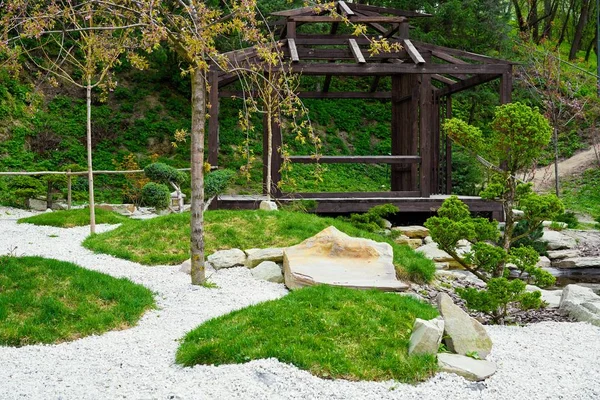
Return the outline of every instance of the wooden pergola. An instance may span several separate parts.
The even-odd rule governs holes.
[[[436,209],[451,190],[451,144],[447,139],[443,144],[440,135],[440,120],[452,116],[452,95],[459,92],[496,79],[500,80],[500,104],[511,102],[512,78],[512,62],[459,50],[411,40],[409,36],[409,19],[429,16],[416,12],[337,1],[334,13],[326,11],[317,13],[310,7],[281,11],[272,14],[280,18],[274,25],[278,31],[282,57],[292,71],[305,75],[323,76],[322,90],[299,92],[300,98],[333,99],[375,99],[391,101],[391,155],[355,156],[321,156],[317,159],[309,155],[295,155],[290,157],[291,163],[336,163],[391,164],[391,191],[383,192],[335,193],[282,193],[277,189],[282,161],[279,151],[273,151],[271,163],[275,196],[281,201],[290,201],[294,198],[316,199],[320,205],[317,211],[326,212],[365,211],[374,204],[397,203],[403,211],[431,211]],[[226,88],[238,80],[238,75],[214,66],[209,75],[210,87],[209,151],[208,160],[211,165],[218,165],[219,138],[218,103],[220,97],[241,97],[241,92]],[[330,91],[332,79],[339,76],[371,77],[370,89],[361,92]],[[489,211],[498,219],[502,218],[500,204],[475,198],[465,198],[473,211]],[[401,50],[389,53],[369,54],[369,47],[372,41],[381,39],[400,44]],[[258,56],[254,47],[228,53],[229,61],[237,63],[251,62]],[[337,33],[346,19],[353,24],[365,24],[368,28],[367,35],[359,36]],[[249,208],[253,206],[250,199],[223,198],[217,201],[217,207],[236,208]],[[328,34],[302,33],[301,26],[314,23],[330,25]],[[273,149],[277,149],[282,145],[281,129],[274,123]],[[384,77],[391,77],[391,90],[381,90],[380,80]],[[263,151],[263,176],[266,176],[267,152]],[[263,149],[268,145],[265,131]]]

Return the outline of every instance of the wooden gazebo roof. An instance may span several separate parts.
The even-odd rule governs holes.
[[[326,77],[321,92],[304,92],[299,95],[306,98],[391,98],[391,93],[378,91],[380,77],[402,74],[428,74],[434,82],[434,93],[437,98],[455,93],[498,78],[505,74],[511,74],[512,62],[460,50],[417,41],[409,40],[409,19],[429,16],[418,12],[337,1],[333,10],[316,12],[313,6],[276,12],[271,15],[282,18],[275,22],[284,61],[291,63],[292,70],[307,75],[320,75]],[[329,91],[332,76],[374,76],[369,90],[365,92],[350,92],[338,93]],[[388,53],[370,54],[369,49],[371,41],[386,38],[389,43],[398,43],[401,47],[400,51]],[[248,48],[227,53],[230,62],[235,65],[253,61],[257,54],[256,49]],[[366,25],[369,29],[367,34],[358,36],[337,33],[340,25],[346,22]],[[314,34],[300,33],[298,28],[311,23],[330,24],[329,34]],[[236,73],[221,71],[218,75],[219,87],[223,87],[237,80]],[[223,92],[219,97],[226,97],[235,93]]]

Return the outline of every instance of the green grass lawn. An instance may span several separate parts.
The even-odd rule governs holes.
[[[200,364],[218,365],[244,362],[273,357],[324,378],[339,378],[351,380],[386,380],[393,379],[404,382],[418,382],[426,379],[436,372],[435,355],[408,356],[407,352],[411,331],[416,317],[427,319],[435,318],[438,314],[434,308],[411,298],[390,293],[356,290],[322,285],[297,290],[282,298],[248,307],[208,321],[187,334],[179,347],[176,357],[177,363],[189,366]]]
[[[18,223],[30,223],[36,225],[54,226],[64,228],[69,228],[77,226],[85,226],[90,224],[89,208],[84,208],[86,209],[63,210],[39,214],[31,217],[23,218],[18,220]],[[95,218],[97,224],[118,224],[129,220],[128,218],[118,213],[97,208],[95,210]]]
[[[115,329],[124,329],[134,325],[145,311],[154,307],[154,301],[151,291],[142,286],[125,279],[118,279],[93,271],[87,270],[71,263],[37,257],[17,257],[1,256],[0,261],[0,345],[21,346],[38,343],[55,343],[77,339],[92,334],[98,334]]]
[[[562,185],[562,192],[561,196],[566,208],[570,210],[591,215],[593,217],[600,217],[600,167],[593,169],[589,169],[581,176],[565,182]]]
[[[238,248],[242,249],[276,247],[285,247],[297,244],[331,225],[351,236],[369,238],[377,241],[390,243],[394,251],[394,261],[400,274],[414,280],[431,280],[436,269],[431,261],[407,247],[398,245],[390,239],[383,236],[358,229],[349,223],[338,219],[321,217],[311,214],[296,212],[282,211],[274,212],[218,210],[205,212],[205,250],[207,255],[221,249]],[[174,214],[143,221],[131,220],[112,231],[90,236],[83,243],[84,247],[100,253],[104,253],[148,265],[171,264],[178,264],[189,258],[190,213]]]

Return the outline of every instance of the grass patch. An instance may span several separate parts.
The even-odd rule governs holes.
[[[431,280],[435,272],[435,266],[431,261],[407,247],[399,245],[389,238],[359,229],[349,223],[339,219],[319,217],[315,215],[297,212],[281,211],[276,212],[219,210],[205,212],[205,250],[207,255],[219,250],[233,248],[248,249],[252,248],[285,247],[294,245],[316,234],[330,225],[351,236],[368,238],[380,242],[386,242],[393,246],[394,254],[394,262],[402,275],[414,280],[427,281]],[[131,220],[112,231],[90,236],[83,242],[84,247],[100,253],[104,253],[148,265],[178,264],[189,258],[190,213],[174,214],[143,221]]]
[[[600,167],[593,169],[589,169],[580,176],[568,181],[562,182],[562,199],[567,209],[578,212],[588,214],[594,217],[600,216]]]
[[[187,334],[179,348],[176,357],[177,363],[189,366],[200,364],[216,365],[246,362],[252,360],[273,357],[324,378],[339,378],[351,380],[384,380],[393,379],[403,382],[416,382],[428,379],[436,370],[435,355],[408,356],[407,352],[412,327],[416,317],[427,319],[435,318],[438,314],[434,308],[411,298],[390,293],[356,290],[322,285],[297,290],[282,298],[248,307],[208,321]]]
[[[19,219],[17,223],[28,223],[36,225],[53,226],[55,227],[68,228],[79,226],[85,226],[90,224],[89,208],[83,209],[63,210],[39,214],[34,216]],[[113,211],[108,211],[100,208],[95,208],[96,224],[118,224],[130,220],[126,217]]]
[[[123,329],[133,326],[145,311],[155,306],[151,291],[124,278],[118,279],[98,272],[87,270],[71,263],[37,257],[17,257],[1,256],[0,261],[0,345],[19,346],[40,343],[55,343],[77,339],[92,334],[98,334],[115,329]]]

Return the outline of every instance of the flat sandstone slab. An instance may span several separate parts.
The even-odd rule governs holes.
[[[326,284],[361,289],[377,289],[385,291],[404,291],[408,289],[408,285],[398,280],[393,262],[393,251],[389,243],[382,243],[367,239],[350,237],[331,226],[316,235],[295,246],[284,249],[284,274],[286,286],[290,289],[294,289],[317,284]]]

